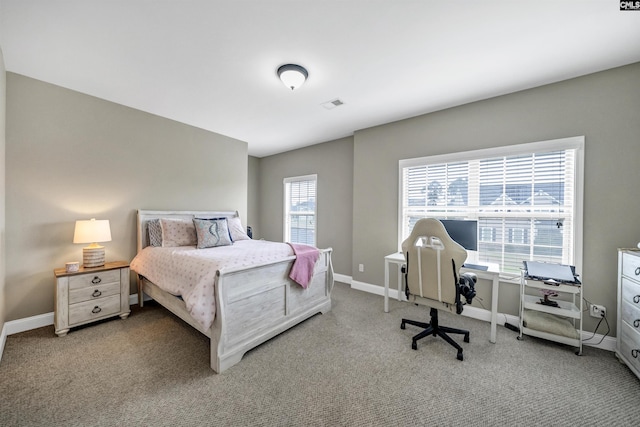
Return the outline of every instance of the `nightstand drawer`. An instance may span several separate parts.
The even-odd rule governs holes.
[[[628,253],[624,253],[622,259],[622,274],[634,280],[640,281],[640,257]]]
[[[114,295],[120,295],[120,283],[109,283],[111,284],[100,285],[72,290],[69,293],[69,304],[74,304],[86,301],[95,300]]]
[[[69,324],[70,326],[112,315],[119,313],[120,309],[120,294],[102,298],[92,301],[88,301],[71,305],[69,307]]]
[[[72,290],[99,285],[103,285],[111,283],[120,283],[120,269],[115,269],[113,270],[103,271],[72,276],[69,279],[69,289]]]

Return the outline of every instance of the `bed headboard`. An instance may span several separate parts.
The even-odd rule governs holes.
[[[239,216],[238,211],[166,211],[144,210],[137,210],[137,252],[140,252],[144,248],[149,245],[148,228],[148,221],[161,218],[184,219],[190,220],[194,218],[219,218],[226,217],[230,218]]]

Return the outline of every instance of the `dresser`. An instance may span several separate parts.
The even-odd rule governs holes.
[[[640,250],[634,249],[619,249],[618,256],[617,334],[616,347],[616,356],[624,363],[640,378]]]
[[[56,280],[54,321],[55,333],[59,336],[65,336],[71,328],[111,317],[120,316],[123,320],[130,314],[129,297],[130,272],[128,263],[123,261],[108,262],[102,267],[88,268],[80,267],[79,271],[69,273],[63,268],[53,270]]]

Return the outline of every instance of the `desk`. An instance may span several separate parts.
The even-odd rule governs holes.
[[[464,272],[471,272],[476,274],[478,278],[492,281],[492,292],[490,318],[491,327],[490,338],[490,342],[496,343],[497,325],[498,291],[499,291],[499,269],[497,264],[491,263],[485,263],[479,262],[476,264],[481,264],[488,265],[488,270],[479,270],[462,267],[459,271]],[[397,299],[401,302],[402,288],[402,282],[401,268],[405,263],[404,254],[397,252],[392,254],[385,256],[385,278],[384,301],[384,312],[389,312],[388,302],[389,296],[389,270],[391,264],[396,264],[398,273],[398,291]]]
[[[397,273],[398,277],[397,286],[397,297],[398,301],[402,301],[401,297],[402,293],[401,290],[403,281],[402,280],[401,266],[405,264],[405,259],[403,253],[397,252],[392,254],[385,256],[385,279],[384,302],[384,312],[389,312],[388,302],[389,296],[389,268],[391,264],[395,264],[397,267]]]

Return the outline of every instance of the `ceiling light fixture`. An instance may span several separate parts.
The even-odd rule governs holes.
[[[286,86],[292,90],[299,88],[306,80],[308,76],[307,70],[303,67],[299,65],[293,64],[286,64],[279,67],[277,71],[278,76]]]

